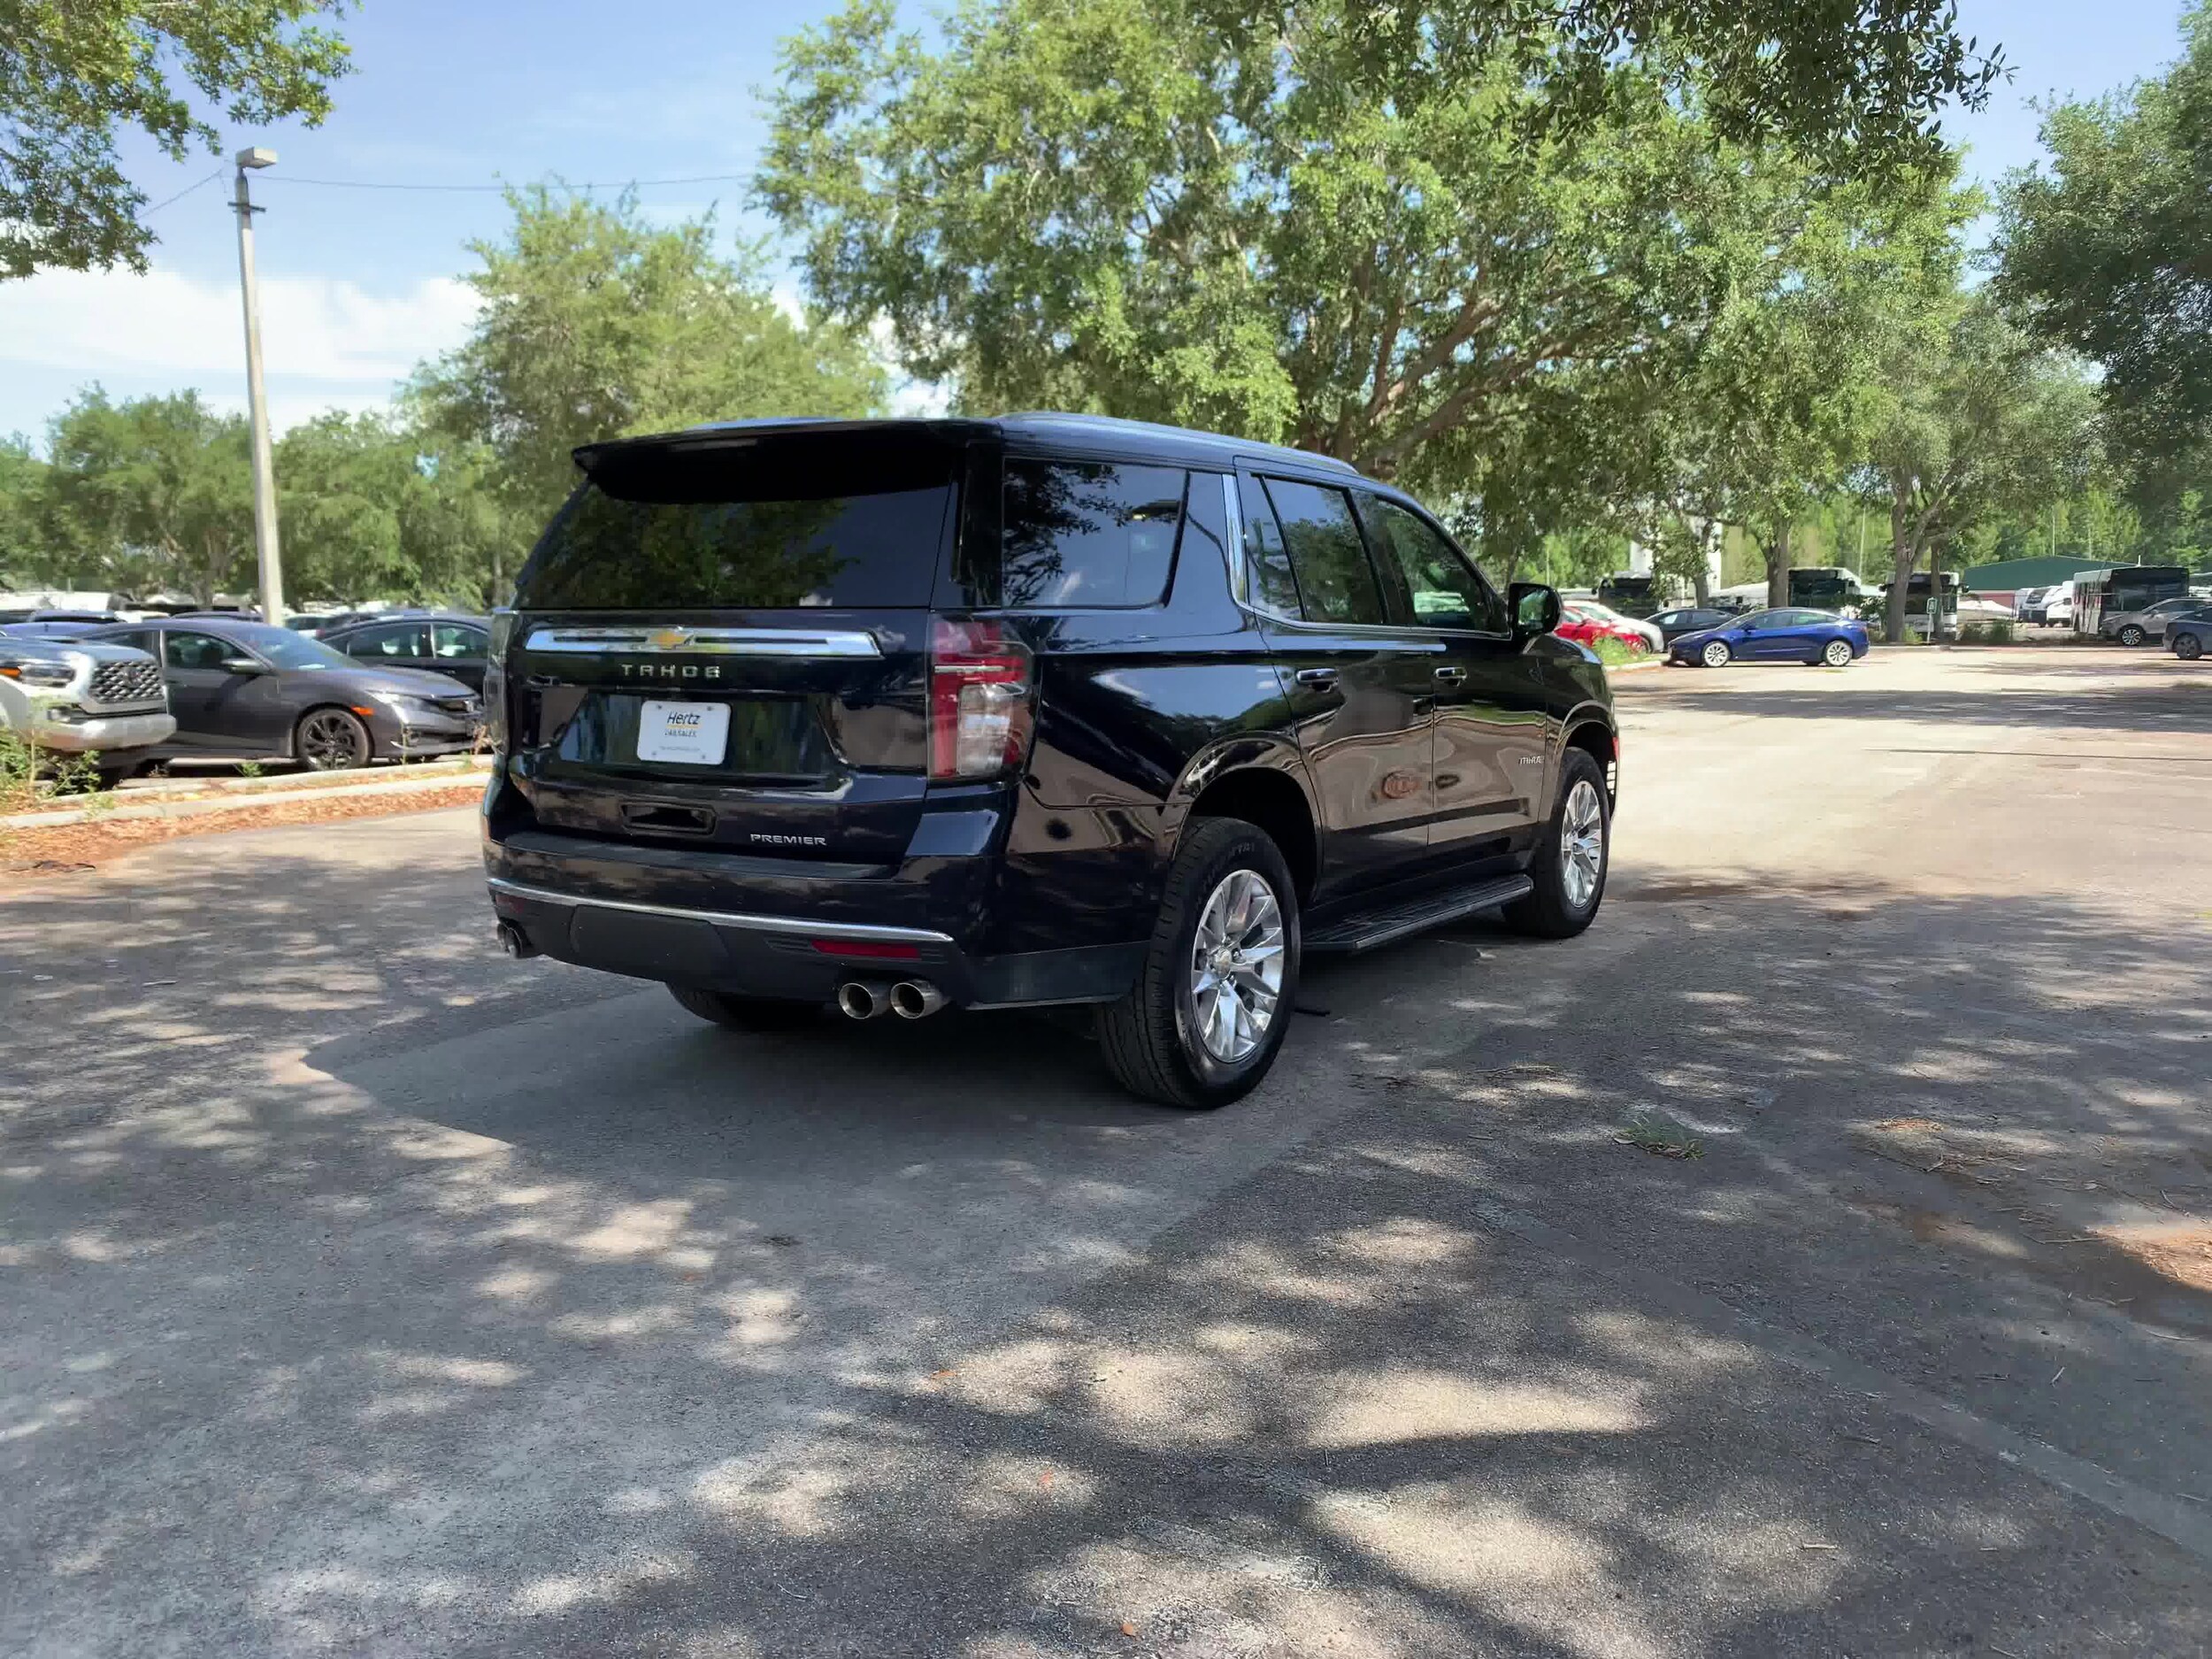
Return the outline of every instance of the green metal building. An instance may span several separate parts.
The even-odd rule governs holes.
[[[2109,557],[2097,558],[2070,556],[2016,558],[1973,567],[1959,572],[1966,594],[2012,594],[2022,588],[2047,587],[2070,580],[2083,572],[2109,567],[2116,562]]]

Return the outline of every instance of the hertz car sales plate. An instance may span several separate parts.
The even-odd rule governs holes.
[[[641,761],[699,765],[718,765],[723,763],[727,748],[731,715],[730,706],[721,703],[649,700],[641,703],[636,753]]]

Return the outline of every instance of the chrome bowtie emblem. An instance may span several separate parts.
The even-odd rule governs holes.
[[[675,649],[690,643],[695,637],[692,630],[682,628],[663,628],[649,633],[645,642],[650,647],[658,649]]]

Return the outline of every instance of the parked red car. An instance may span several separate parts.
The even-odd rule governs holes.
[[[1612,638],[1633,655],[1642,655],[1653,649],[1648,634],[1625,620],[1607,612],[1601,612],[1571,601],[1563,603],[1561,622],[1554,631],[1560,636],[1586,645],[1594,645],[1601,638]]]

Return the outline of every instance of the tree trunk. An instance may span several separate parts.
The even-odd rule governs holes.
[[[1945,606],[1943,601],[1943,541],[1939,537],[1931,542],[1929,549],[1929,568],[1932,611],[1931,614],[1930,635],[1931,642],[1940,642],[1945,637]]]
[[[1891,509],[1893,575],[1886,603],[1884,636],[1886,642],[1894,645],[1902,641],[1909,580],[1917,559],[1908,529],[1910,505],[1909,498],[1893,485]]]
[[[1790,550],[1794,525],[1785,524],[1780,528],[1778,535],[1773,542],[1762,542],[1762,548],[1766,567],[1768,608],[1780,608],[1788,604],[1788,580]]]

